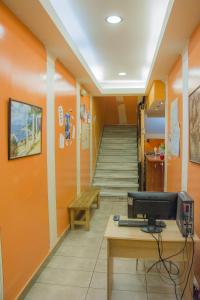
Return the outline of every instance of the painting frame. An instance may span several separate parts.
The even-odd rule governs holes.
[[[17,100],[13,98],[9,98],[8,105],[8,160],[12,160],[19,159],[23,158],[30,157],[42,154],[42,137],[43,121],[42,123],[43,115],[43,108],[20,100]],[[23,155],[14,156],[11,154],[12,144],[11,138],[12,134],[12,117],[13,119],[12,112],[12,104],[16,103],[14,104],[21,104],[19,105],[30,107],[28,108],[34,109],[40,113],[40,125],[39,132],[40,130],[39,139],[39,151],[38,151],[34,153],[28,153],[28,152]]]
[[[200,123],[196,125],[195,126],[195,122],[197,123],[200,118],[200,85],[198,85],[189,95],[188,107],[189,115],[189,161],[193,163],[200,164],[200,136],[196,131],[200,130]],[[196,150],[197,154],[194,154]],[[195,130],[195,127],[199,127],[197,128]],[[198,102],[198,106],[196,105]],[[199,146],[197,145],[199,142]],[[199,141],[198,139],[199,136]]]

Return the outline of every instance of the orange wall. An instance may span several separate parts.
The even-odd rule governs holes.
[[[4,300],[13,300],[24,286],[35,270],[47,254],[49,247],[48,211],[47,190],[46,136],[46,105],[44,81],[41,75],[46,73],[46,56],[45,49],[26,27],[22,25],[6,7],[0,1],[0,22],[5,31],[3,36],[0,39],[0,80],[1,84],[0,103],[0,128],[1,132],[0,145],[0,166],[1,170],[0,181],[0,189],[1,193],[0,202],[0,223],[2,242],[3,267],[4,277]],[[8,98],[10,97],[43,107],[42,148],[42,154],[34,156],[8,161]]]
[[[167,169],[168,174],[167,186],[167,190],[176,192],[181,190],[181,179],[182,165],[181,167],[182,161],[182,151],[181,147],[182,143],[182,90],[176,88],[177,84],[177,82],[181,82],[182,80],[182,60],[180,56],[172,69],[169,75],[168,80],[168,132],[170,132],[170,113],[171,105],[172,101],[178,99],[179,122],[180,130],[180,156],[178,157],[169,156],[168,158]]]
[[[75,198],[76,194],[76,134],[74,140],[72,135],[73,131],[73,126],[77,127],[76,126],[76,98],[75,81],[62,64],[57,61],[55,69],[58,78],[55,82],[55,144],[56,166],[56,190],[57,212],[57,223],[58,237],[65,231],[69,224],[68,207],[71,201]],[[64,149],[60,148],[59,144],[59,140],[60,134],[65,134],[65,122],[62,127],[59,124],[59,120],[58,107],[62,106],[64,114],[70,112],[71,118],[71,126],[70,130],[71,134],[71,137],[69,141],[65,140]]]
[[[104,118],[103,107],[101,103],[102,100],[101,99],[97,97],[96,99],[94,96],[93,100],[92,113],[92,120],[93,144],[93,171],[95,170],[96,162],[98,154],[100,144],[101,140],[102,133],[104,124]]]
[[[81,142],[80,149],[80,179],[81,191],[85,190],[90,184],[90,130],[88,133],[88,148],[86,149],[83,148],[82,138],[83,134],[83,123],[87,123],[87,121],[85,121],[81,120],[81,139],[80,144]],[[87,94],[86,96],[81,96],[80,104],[85,104],[87,114],[89,111],[90,113],[90,98]],[[90,125],[89,123],[88,126]]]
[[[149,141],[145,141],[145,152],[150,152],[154,151],[154,147],[157,147],[157,149],[159,148],[161,144],[164,144],[164,139],[149,139]]]
[[[195,202],[195,229],[200,238],[200,189],[199,185],[200,173],[200,164],[196,164],[189,161],[188,170],[188,192],[193,198]],[[199,55],[200,51],[200,26],[199,26],[194,33],[191,38],[189,44],[189,70],[196,69],[200,70],[200,59]],[[198,248],[196,252],[196,262],[195,264],[196,268],[195,272],[199,283],[200,285],[200,272],[199,268],[200,260],[200,246],[198,246]],[[190,91],[194,90],[200,83],[200,76],[198,72],[195,78],[190,75]]]
[[[110,125],[114,124],[116,125],[120,124],[119,112],[118,109],[120,105],[121,102],[117,101],[117,97],[112,96],[114,97],[99,97],[100,100],[101,98],[104,114],[104,121],[105,125]],[[138,97],[134,96],[125,96],[123,97],[119,97],[122,99],[122,103],[124,104],[125,111],[125,115],[127,120],[127,124],[137,124],[137,103]]]

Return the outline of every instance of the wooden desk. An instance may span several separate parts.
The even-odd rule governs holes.
[[[113,259],[114,257],[131,258],[140,258],[152,260],[159,260],[157,245],[154,239],[151,234],[145,233],[140,230],[140,228],[128,227],[119,227],[117,223],[113,221],[113,216],[111,216],[108,222],[105,234],[105,238],[107,239],[107,256],[108,260],[107,275],[107,299],[111,300],[112,288]],[[180,233],[175,221],[165,221],[167,225],[166,229],[164,229],[162,233],[163,249],[163,257],[167,257],[176,253],[180,250],[184,248],[185,240]],[[184,252],[171,259],[180,263],[180,274],[182,273],[181,268],[183,271],[183,264],[187,261],[191,262],[192,252],[192,243],[191,239],[188,239],[188,242]],[[190,289],[193,279],[193,267],[192,269],[187,288],[185,292],[184,300],[192,300],[192,297]],[[198,238],[196,236],[194,238],[196,242]]]

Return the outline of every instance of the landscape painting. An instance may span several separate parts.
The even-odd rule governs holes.
[[[190,161],[198,163],[200,163],[200,87],[199,87],[190,95],[189,100],[189,119],[190,137]]]
[[[9,145],[9,151],[8,155],[9,159],[13,159],[39,154],[41,153],[42,144],[41,140],[42,136],[42,108],[25,103],[11,99],[9,101]]]

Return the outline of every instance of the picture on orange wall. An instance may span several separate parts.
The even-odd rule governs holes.
[[[10,160],[18,158],[40,154],[42,149],[42,108],[19,101],[11,99],[9,101],[9,129],[8,148],[9,146],[8,153],[8,157]]]
[[[200,163],[200,86],[190,95],[189,100],[189,123],[190,141],[190,161],[198,163]]]

